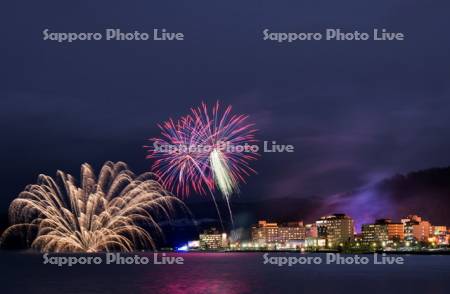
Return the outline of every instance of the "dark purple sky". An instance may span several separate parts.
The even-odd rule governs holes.
[[[183,114],[202,101],[232,104],[237,112],[248,113],[259,129],[258,139],[295,145],[295,154],[264,154],[254,167],[259,171],[243,188],[241,198],[296,197],[324,197],[357,188],[391,174],[450,164],[450,38],[448,33],[450,2],[442,0],[432,2],[387,0],[365,1],[240,1],[235,3],[210,1],[141,1],[113,4],[109,1],[77,1],[71,4],[59,1],[25,1],[4,3],[1,10],[0,83],[1,168],[2,190],[0,208],[4,211],[11,200],[29,183],[33,183],[39,173],[54,174],[58,168],[78,175],[81,163],[90,162],[97,168],[106,160],[125,160],[135,171],[143,172],[151,163],[144,160],[146,138],[158,135],[156,123]],[[268,28],[274,31],[320,31],[335,27],[347,30],[370,31],[376,27],[405,33],[407,40],[400,42],[303,42],[279,44],[262,40],[262,30]],[[186,40],[181,42],[81,42],[61,44],[41,40],[44,28],[54,31],[101,31],[105,28],[148,31],[158,28],[184,32]]]

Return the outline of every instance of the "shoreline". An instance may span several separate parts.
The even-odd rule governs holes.
[[[222,251],[216,250],[212,251],[202,250],[180,251],[171,250],[164,250],[154,251],[148,250],[150,251],[141,251],[123,252],[117,251],[88,253],[86,252],[50,252],[50,254],[63,255],[67,254],[86,255],[94,255],[110,253],[120,253],[125,255],[130,254],[162,253],[185,254],[233,254],[238,253],[242,254],[251,253],[274,253],[287,254],[285,253],[306,255],[313,254],[317,254],[338,253],[344,255],[368,255],[376,253],[378,254],[395,255],[450,255],[450,250],[434,251],[376,251],[354,252],[344,252],[335,250],[317,251],[303,251],[305,252],[289,250],[256,250],[248,251],[236,250],[232,251],[230,250]],[[5,253],[20,253],[33,255],[36,254],[44,254],[46,253],[28,249],[22,250],[2,250],[0,250],[0,254]]]

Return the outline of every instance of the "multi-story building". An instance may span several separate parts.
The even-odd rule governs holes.
[[[403,240],[404,236],[404,225],[401,223],[393,223],[391,219],[379,219],[373,224],[367,224],[362,226],[362,242],[367,244],[372,243],[378,243],[385,244],[391,241],[392,242]]]
[[[401,219],[401,222],[404,226],[404,239],[408,241],[410,241],[414,239],[413,232],[413,225],[418,223],[422,220],[421,217],[420,217],[416,215],[410,215],[405,218]]]
[[[387,225],[388,235],[388,239],[392,241],[400,241],[404,239],[404,225],[401,223],[388,223]]]
[[[303,222],[289,222],[288,224],[282,225],[278,227],[278,242],[280,243],[284,243],[288,241],[299,240],[305,240],[305,227],[303,226]]]
[[[354,236],[354,221],[348,216],[344,214],[332,214],[334,215],[325,216],[316,222],[317,229],[318,233],[318,237],[326,239],[327,247],[337,247],[340,243],[344,243],[353,240]]]
[[[433,243],[437,245],[447,245],[449,244],[449,240],[446,226],[432,226],[430,230],[430,235],[429,239],[430,243]]]
[[[317,226],[314,222],[313,224],[306,224],[305,226],[305,230],[306,238],[318,238],[318,235]]]
[[[391,219],[380,219],[376,220],[375,225],[377,225],[382,226],[377,230],[379,230],[378,235],[379,233],[379,239],[382,240],[399,241],[404,239],[404,227],[403,223],[393,223]],[[388,234],[385,237],[384,234]]]
[[[362,227],[362,242],[365,244],[371,244],[378,241],[376,236],[375,229],[375,225],[373,224],[363,224]]]
[[[252,227],[251,233],[252,237],[252,241],[255,243],[264,244],[278,243],[283,244],[287,243],[288,241],[301,240],[305,240],[305,227],[303,226],[303,222],[291,222],[280,226],[276,223],[270,223],[264,220],[259,221],[257,226]]]
[[[278,224],[276,223],[270,223],[264,220],[262,220],[258,222],[257,226],[252,227],[251,232],[252,241],[258,243],[262,244],[269,243],[273,243],[277,242],[278,234]]]
[[[404,236],[405,240],[427,241],[430,235],[431,224],[427,221],[416,215],[410,215],[400,221],[404,224]]]
[[[413,225],[413,236],[416,240],[421,241],[427,241],[430,236],[430,232],[431,226],[430,222],[426,221],[420,221],[422,222]]]
[[[375,224],[375,234],[379,242],[387,242],[388,240],[388,224],[383,222],[383,220],[377,220]]]
[[[215,250],[222,249],[226,248],[228,244],[227,235],[226,233],[220,233],[217,229],[213,228],[209,230],[205,230],[202,235],[201,233],[199,236],[199,244],[201,249],[206,250]]]

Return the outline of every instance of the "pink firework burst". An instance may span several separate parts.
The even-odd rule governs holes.
[[[239,183],[245,182],[245,178],[256,171],[250,166],[250,162],[258,158],[256,142],[254,125],[248,122],[248,116],[232,114],[232,107],[228,105],[222,113],[218,101],[210,111],[204,102],[199,107],[191,109],[191,113],[175,121],[171,119],[159,125],[161,132],[161,138],[151,138],[152,146],[145,146],[148,150],[147,158],[154,159],[152,169],[161,179],[166,188],[182,196],[187,196],[192,191],[203,195],[208,191],[213,192],[217,187],[222,193],[227,198],[239,190]]]

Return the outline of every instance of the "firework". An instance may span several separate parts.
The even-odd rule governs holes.
[[[155,160],[151,169],[160,177],[165,187],[182,196],[187,196],[192,191],[201,194],[205,194],[209,191],[217,208],[213,192],[217,188],[225,198],[229,209],[229,197],[239,191],[239,183],[244,182],[246,177],[256,171],[250,167],[249,162],[257,159],[258,155],[251,144],[256,142],[254,125],[247,122],[249,116],[232,114],[232,107],[228,106],[221,113],[218,101],[210,111],[204,102],[200,107],[190,109],[191,113],[175,121],[171,119],[159,125],[161,132],[161,138],[152,138],[153,146],[145,146],[148,150],[148,158]]]
[[[123,162],[114,163],[108,162],[103,165],[97,179],[92,169],[88,164],[83,164],[81,168],[81,182],[79,187],[72,176],[58,170],[56,179],[43,175],[39,175],[37,184],[30,185],[12,202],[9,212],[13,225],[4,232],[1,239],[5,240],[9,235],[25,230],[29,231],[33,228],[37,230],[37,234],[31,244],[32,247],[44,252],[94,252],[116,250],[130,252],[138,246],[154,248],[154,241],[152,237],[146,230],[139,226],[145,224],[154,228],[156,232],[162,233],[155,216],[161,216],[169,218],[175,205],[183,205],[179,199],[168,194],[159,183],[153,180],[154,176],[150,173],[145,173],[136,177]]]
[[[158,126],[161,130],[162,137],[153,139],[153,146],[147,146],[149,150],[148,158],[156,159],[151,170],[159,176],[166,188],[181,196],[187,196],[193,191],[200,194],[205,194],[208,188],[213,188],[213,184],[208,176],[208,162],[206,161],[205,153],[190,147],[199,145],[198,136],[200,131],[191,116],[186,116],[175,122],[171,119]],[[169,146],[174,148],[169,150]]]
[[[204,146],[209,146],[204,153],[205,161],[209,162],[208,167],[209,175],[224,196],[228,198],[234,193],[239,191],[238,182],[245,182],[245,177],[256,171],[250,167],[249,162],[257,159],[257,153],[252,150],[251,144],[256,142],[254,134],[256,131],[253,124],[247,123],[248,115],[231,115],[232,107],[228,106],[222,114],[220,111],[219,103],[217,102],[210,113],[206,104],[202,103],[200,107],[191,109],[192,114],[196,127],[194,137]]]

